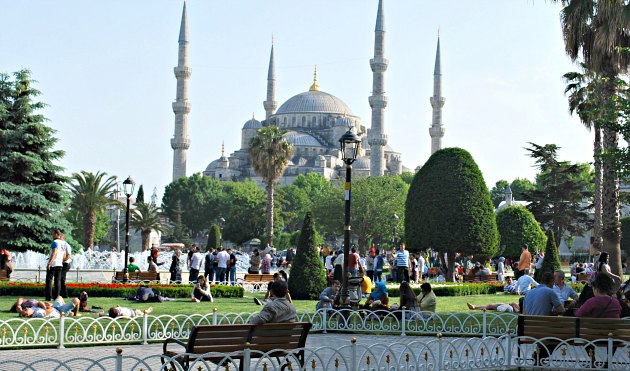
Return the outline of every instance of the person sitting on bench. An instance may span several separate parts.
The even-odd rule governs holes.
[[[274,323],[293,322],[297,322],[297,313],[295,308],[292,303],[288,300],[286,298],[288,291],[287,283],[283,281],[275,281],[271,287],[271,300],[268,302],[257,316],[251,318],[247,323],[254,324]]]

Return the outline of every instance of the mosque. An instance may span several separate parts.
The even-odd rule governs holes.
[[[353,175],[358,177],[392,175],[412,171],[402,164],[401,154],[388,145],[384,115],[388,100],[385,94],[384,77],[389,63],[384,54],[385,34],[384,0],[379,0],[375,28],[374,56],[369,62],[371,67],[373,84],[372,93],[368,98],[372,113],[369,128],[361,124],[361,118],[353,114],[351,109],[339,98],[320,89],[317,82],[317,68],[314,73],[313,82],[308,91],[297,94],[279,106],[276,100],[274,50],[272,42],[268,69],[266,99],[263,103],[266,118],[260,122],[254,117],[244,123],[241,133],[241,148],[226,156],[223,147],[220,158],[210,162],[202,174],[217,179],[239,181],[249,179],[262,184],[262,179],[254,171],[249,159],[248,146],[251,139],[256,136],[259,129],[266,126],[275,125],[286,131],[285,139],[294,145],[294,154],[279,184],[291,184],[298,175],[308,173],[317,173],[332,181],[343,176],[345,167],[342,161],[338,139],[350,129],[362,139],[357,161],[353,164]],[[187,85],[192,71],[188,64],[188,46],[189,40],[186,7],[184,2],[179,37],[178,65],[174,70],[177,81],[176,101],[172,104],[175,115],[175,132],[170,144],[174,151],[173,180],[186,176],[187,149],[191,146],[188,134],[188,114],[192,108],[187,96]],[[432,124],[429,130],[431,141],[431,154],[440,149],[444,130],[442,123],[442,110],[445,100],[441,94],[440,44],[438,36],[434,73],[434,89],[430,102],[433,108]]]

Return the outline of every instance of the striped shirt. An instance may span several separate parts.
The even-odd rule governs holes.
[[[395,265],[398,267],[408,267],[409,265],[409,252],[405,250],[403,251],[399,251],[396,258]]]

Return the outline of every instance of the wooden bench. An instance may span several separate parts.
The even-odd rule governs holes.
[[[536,343],[538,339],[547,338],[551,338],[538,343],[545,346],[538,350],[540,359],[547,358],[562,341],[573,339],[571,345],[579,346],[585,344],[586,341],[596,341],[594,340],[606,341],[606,343],[599,346],[607,346],[607,339],[611,334],[613,339],[630,342],[630,320],[605,318],[570,317],[558,316],[537,316],[519,315],[517,333],[518,337],[530,337],[533,339],[525,339],[519,338],[519,344],[531,344]],[[593,363],[595,355],[593,351],[592,356]]]
[[[581,273],[577,274],[577,282],[588,281],[588,274],[586,273]]]
[[[259,325],[246,324],[226,325],[204,325],[193,328],[186,343],[171,337],[165,341],[163,347],[162,364],[168,363],[174,366],[173,362],[178,362],[184,370],[188,370],[191,364],[196,360],[200,358],[223,367],[233,361],[238,361],[240,370],[244,368],[243,360],[246,347],[251,350],[250,359],[261,358],[265,352],[271,352],[266,355],[277,358],[280,364],[280,358],[291,353],[299,360],[300,366],[304,367],[304,349],[307,336],[312,324],[305,322],[296,322],[292,323],[271,323]],[[168,344],[173,343],[178,344],[185,348],[185,354],[176,352],[168,349]],[[289,365],[283,364],[282,370]],[[178,357],[173,360],[168,359],[172,357]]]
[[[141,281],[159,281],[159,273],[149,272],[143,272],[137,271],[135,272],[130,272],[128,281],[136,282]],[[120,282],[124,281],[124,271],[116,271],[112,279],[112,282]]]
[[[6,269],[1,269],[0,272],[0,281],[4,281],[9,280]]]
[[[488,275],[483,275],[479,276],[469,275],[464,275],[463,281],[466,282],[498,282],[498,275],[496,274],[492,274]]]
[[[254,274],[246,273],[242,281],[245,282],[271,282],[275,279],[273,274]]]

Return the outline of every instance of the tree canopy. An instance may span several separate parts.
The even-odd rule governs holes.
[[[0,238],[4,248],[15,251],[33,250],[43,252],[47,251],[50,241],[51,230],[58,228],[69,232],[71,227],[62,214],[68,200],[64,187],[68,179],[61,174],[63,169],[55,163],[63,157],[64,152],[54,149],[57,139],[53,129],[45,125],[46,118],[38,112],[46,105],[34,99],[41,93],[33,88],[29,70],[21,70],[11,75],[0,73]],[[72,246],[71,236],[67,237]]]
[[[496,215],[497,225],[500,237],[500,244],[501,254],[508,257],[516,258],[520,257],[522,245],[526,244],[534,250],[538,248],[542,249],[546,242],[545,234],[531,212],[522,206],[510,206],[500,210]]]
[[[448,256],[449,280],[453,280],[455,253],[471,254],[489,258],[496,254],[498,243],[498,232],[492,203],[481,172],[470,154],[461,148],[445,148],[434,153],[415,176],[408,193],[405,214],[405,240],[410,250],[418,250],[430,248],[437,250],[443,260],[445,252]]]

